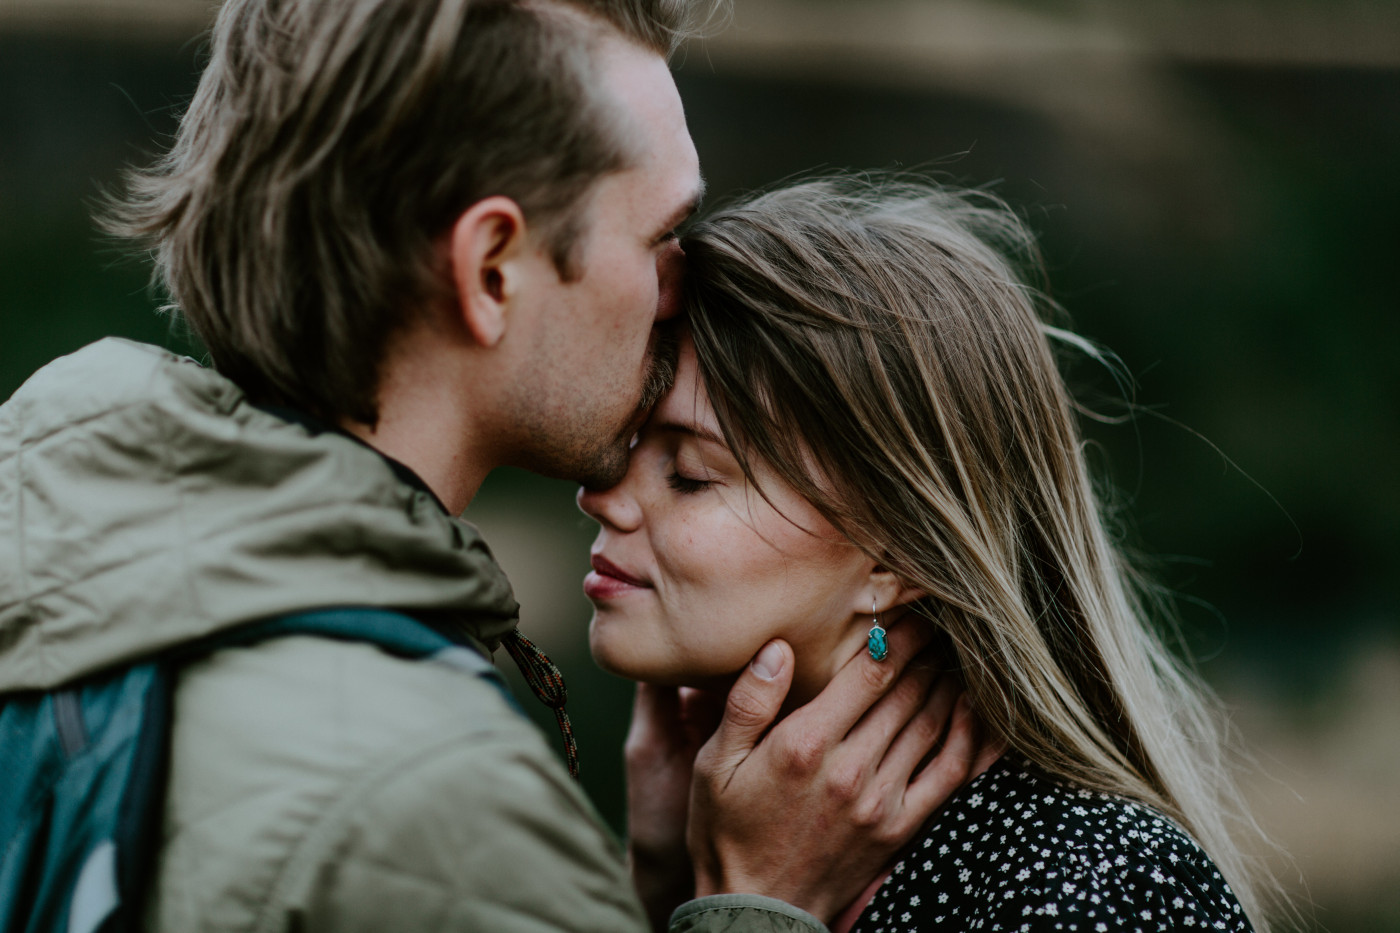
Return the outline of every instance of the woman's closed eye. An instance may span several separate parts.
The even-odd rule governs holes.
[[[667,477],[668,486],[675,491],[682,494],[691,494],[701,492],[713,484],[714,480],[696,478],[682,475],[678,470],[673,470]]]
[[[675,492],[684,495],[696,494],[718,485],[725,485],[730,477],[730,470],[726,464],[727,450],[718,434],[689,422],[679,423],[664,421],[654,426],[661,445],[659,453],[665,459],[660,462],[668,470],[665,476],[668,487]]]

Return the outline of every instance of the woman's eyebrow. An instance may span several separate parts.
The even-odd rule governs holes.
[[[701,440],[708,441],[728,449],[727,443],[721,435],[705,426],[695,423],[687,422],[664,421],[653,424],[653,427],[658,430],[689,435]]]

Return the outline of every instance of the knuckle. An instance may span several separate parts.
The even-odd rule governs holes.
[[[887,692],[892,685],[896,676],[895,666],[889,663],[872,661],[864,664],[862,669],[865,682],[874,692],[882,694]]]
[[[693,774],[696,785],[711,783],[722,769],[720,756],[707,746],[698,753],[693,764]]]
[[[629,734],[624,743],[623,752],[625,761],[638,762],[646,760],[653,746],[642,737]]]
[[[876,828],[872,833],[872,837],[878,845],[889,848],[897,848],[905,843],[909,836],[916,830],[918,826],[907,826],[903,821],[885,820],[880,827]]]
[[[911,712],[918,709],[925,704],[930,689],[929,676],[926,671],[908,671],[895,685],[891,691],[901,705],[906,706]]]
[[[873,832],[883,826],[888,812],[888,808],[882,796],[874,795],[868,795],[859,800],[852,814],[852,821],[858,826]],[[875,833],[882,838],[883,833]]]
[[[819,741],[809,736],[799,736],[784,744],[781,750],[783,761],[790,772],[802,775],[809,775],[817,772],[825,752]]]
[[[744,691],[736,690],[729,696],[726,707],[726,718],[735,725],[744,728],[752,728],[765,725],[771,717],[769,711],[758,698]]]
[[[827,794],[837,801],[855,805],[855,810],[859,812],[861,803],[861,791],[865,783],[865,774],[863,768],[852,766],[845,766],[832,769],[827,780]]]
[[[914,732],[915,737],[924,745],[931,747],[944,735],[946,723],[946,717],[940,715],[937,709],[927,706],[922,710],[910,721],[909,726]]]

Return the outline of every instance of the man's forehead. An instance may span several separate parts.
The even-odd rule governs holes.
[[[612,190],[606,197],[621,197],[629,204],[633,222],[649,226],[648,234],[659,234],[683,222],[696,209],[704,190],[696,148],[687,128],[682,101],[667,63],[662,56],[618,37],[603,39],[598,49],[602,93],[607,99],[614,123],[613,129],[628,152],[628,166],[600,187]]]
[[[684,157],[681,147],[693,148],[686,126],[684,108],[670,68],[661,55],[619,37],[610,37],[600,43],[597,52],[600,92],[620,124],[614,129],[620,132],[633,144],[646,143],[647,150],[655,150],[659,144],[669,144],[670,151],[664,154],[672,158]]]

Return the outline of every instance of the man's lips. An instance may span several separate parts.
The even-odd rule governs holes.
[[[602,601],[621,596],[627,593],[650,588],[650,584],[623,570],[596,553],[591,560],[594,570],[585,577],[583,584],[584,593],[591,601]]]

